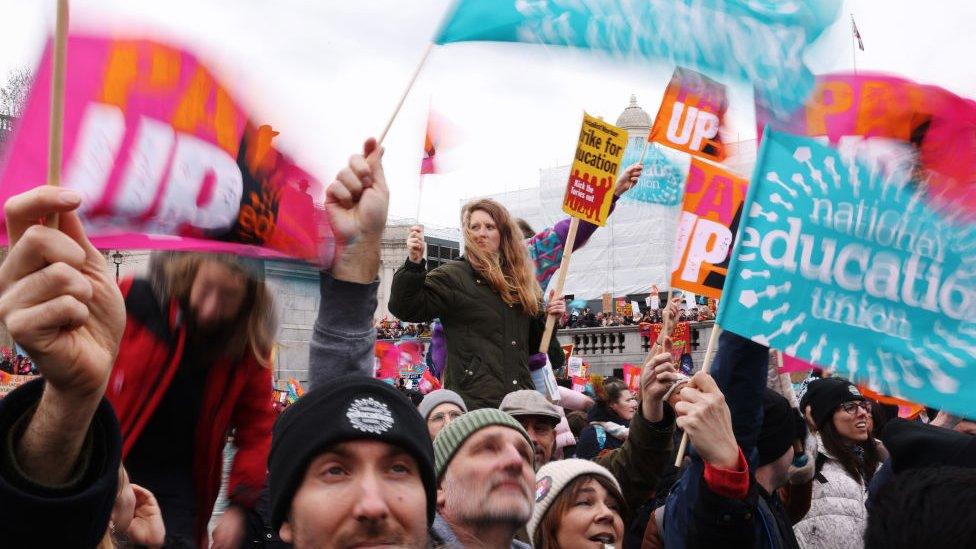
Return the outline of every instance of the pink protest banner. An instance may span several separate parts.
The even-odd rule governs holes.
[[[578,376],[571,377],[572,385],[572,390],[580,393],[584,392],[588,382],[588,380],[586,377]]]
[[[102,248],[191,250],[236,253],[268,258],[297,258],[327,266],[334,255],[335,241],[323,207],[324,187],[275,148],[272,141],[277,134],[270,126],[255,124],[227,90],[193,54],[151,41],[73,36],[69,37],[64,126],[63,187],[78,191],[84,199],[80,212],[95,246]],[[45,182],[50,92],[51,50],[48,46],[36,72],[37,77],[0,172],[0,201]],[[5,229],[0,222],[0,237],[6,241]]]
[[[640,386],[641,366],[628,363],[623,363],[623,379],[628,388],[631,392],[635,392],[639,390]]]
[[[863,72],[856,74],[838,73],[818,76],[816,86],[805,106],[784,117],[777,118],[759,102],[755,107],[760,136],[765,124],[777,130],[812,137],[827,137],[831,145],[838,146],[851,137],[868,138],[882,138],[904,144],[916,155],[920,170],[915,170],[915,176],[923,178],[930,189],[930,196],[938,203],[955,205],[963,212],[976,212],[976,101],[960,97],[940,87],[920,84],[899,77]],[[887,152],[890,162],[903,162],[909,155]]]

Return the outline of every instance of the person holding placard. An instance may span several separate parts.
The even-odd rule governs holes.
[[[461,395],[469,410],[486,407],[497,407],[506,394],[515,390],[535,388],[530,375],[530,359],[546,361],[544,355],[535,353],[539,346],[547,314],[559,317],[566,311],[563,299],[551,299],[545,307],[542,302],[542,291],[535,277],[534,266],[521,239],[521,233],[510,213],[500,204],[487,198],[468,203],[461,211],[466,255],[428,272],[425,268],[423,230],[421,226],[412,227],[407,243],[410,256],[394,276],[389,305],[390,311],[400,319],[413,322],[440,318],[447,338],[447,354],[443,386]],[[562,353],[554,338],[550,344],[550,353]]]

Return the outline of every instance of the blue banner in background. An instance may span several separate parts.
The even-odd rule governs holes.
[[[813,87],[814,77],[802,60],[806,49],[838,16],[842,0],[648,0],[641,1],[603,0],[458,0],[434,39],[437,44],[468,41],[494,41],[548,44],[599,50],[622,56],[659,59],[704,71],[736,77],[754,84],[764,98],[764,103],[776,112],[788,112],[800,106]]]
[[[925,193],[911,182],[846,158],[836,150],[811,139],[766,130],[744,208],[738,239],[721,301],[718,323],[726,329],[835,371],[838,375],[867,384],[872,390],[973,417],[976,412],[976,227],[945,218],[928,206]]]
[[[637,162],[646,143],[647,147],[643,162],[643,172],[636,185],[620,197],[621,200],[634,200],[647,203],[667,205],[677,205],[681,200],[682,187],[688,171],[688,161],[682,165],[671,160],[654,143],[647,143],[644,138],[629,140],[621,163],[622,169]]]

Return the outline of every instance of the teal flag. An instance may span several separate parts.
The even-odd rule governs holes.
[[[843,377],[867,384],[872,390],[976,418],[976,226],[933,205],[924,189],[900,172],[864,163],[812,139],[766,130],[744,207],[739,232],[720,305],[718,323],[725,329],[829,369]]]
[[[621,196],[621,200],[633,200],[648,203],[673,206],[681,201],[682,186],[688,170],[688,164],[680,165],[670,160],[654,143],[649,143],[642,137],[629,140],[620,166],[627,167],[639,160],[645,144],[647,148],[643,161],[643,171],[636,185]]]
[[[837,17],[843,0],[643,0],[458,0],[434,39],[437,44],[470,41],[521,42],[568,46],[606,51],[612,54],[668,60],[676,64],[737,77],[754,84],[763,96],[765,107],[785,113],[799,106],[812,88],[814,77],[802,61],[805,50]]]

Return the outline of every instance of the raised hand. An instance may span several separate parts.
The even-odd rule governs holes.
[[[153,494],[148,490],[132,483],[132,489],[135,495],[135,506],[134,515],[126,531],[127,536],[131,542],[139,546],[144,546],[152,548],[163,547],[165,540],[165,528],[160,508]]]
[[[340,241],[340,249],[332,269],[333,274],[337,279],[361,283],[369,283],[375,279],[379,266],[379,242],[386,224],[389,201],[389,192],[382,163],[384,149],[378,145],[375,139],[371,138],[364,143],[363,154],[350,156],[348,165],[339,172],[336,179],[327,189],[325,207],[330,216],[333,229]]]
[[[382,159],[385,149],[379,146],[374,138],[370,138],[364,144],[362,155],[357,154],[350,157],[348,165],[339,172],[336,179],[327,189],[326,208],[331,218],[335,232],[346,240],[352,242],[361,237],[381,234],[386,225],[389,200],[389,192],[382,163]]]
[[[564,298],[555,299],[555,291],[551,289],[549,296],[549,300],[547,304],[546,311],[548,315],[554,316],[559,320],[566,311],[566,304]]]
[[[642,164],[636,163],[629,166],[619,175],[614,192],[615,196],[620,196],[635,186],[638,181],[643,169]]]
[[[719,468],[732,469],[738,464],[738,448],[731,422],[730,412],[723,395],[712,377],[705,372],[697,372],[689,385],[680,390],[680,399],[674,406],[677,417],[677,425],[685,431],[695,448],[704,460]]]
[[[410,232],[407,238],[406,243],[409,255],[409,260],[414,263],[419,263],[423,260],[425,244],[424,239],[424,229],[422,225],[415,225],[410,228]]]
[[[125,323],[125,312],[122,296],[114,280],[108,273],[104,257],[90,243],[74,210],[81,204],[80,196],[73,191],[43,186],[12,197],[4,205],[11,247],[7,258],[0,267],[0,318],[13,338],[31,357],[51,389],[61,394],[84,398],[95,394],[100,399],[115,360]],[[48,228],[36,222],[52,213],[60,214],[60,230]]]
[[[642,367],[640,380],[642,404],[641,408],[644,418],[651,423],[660,421],[664,418],[663,405],[663,399],[669,388],[679,377],[672,361],[670,340],[668,337],[664,344],[665,352],[648,357]]]
[[[107,270],[105,259],[90,243],[74,210],[81,204],[81,197],[73,191],[43,186],[12,197],[4,204],[10,247],[9,255],[0,267],[0,320],[14,339],[31,357],[45,380],[45,388],[40,403],[16,446],[18,461],[32,479],[46,485],[56,485],[65,481],[73,469],[116,358],[125,323],[125,311],[121,293]],[[46,227],[38,222],[52,214],[60,214],[60,230]]]

